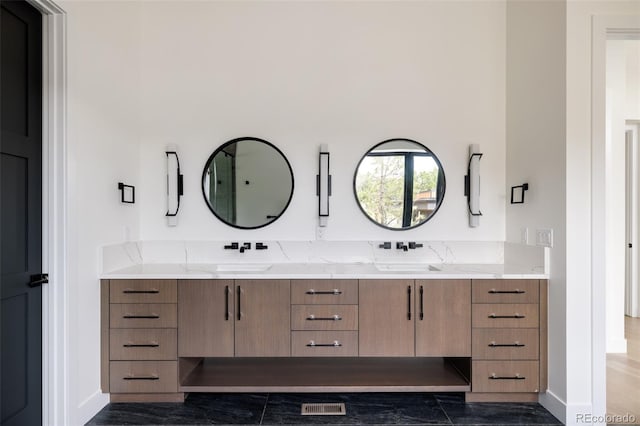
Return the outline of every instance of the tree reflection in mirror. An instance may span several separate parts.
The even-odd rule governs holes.
[[[391,139],[377,145],[367,152],[358,165],[354,179],[354,190],[359,206],[368,218],[378,225],[395,230],[408,229],[421,225],[432,217],[441,205],[445,191],[445,178],[442,166],[437,157],[427,148],[418,142],[407,139]]]

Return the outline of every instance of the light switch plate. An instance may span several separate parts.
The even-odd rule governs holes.
[[[527,227],[523,227],[520,229],[521,235],[521,243],[525,245],[527,245],[529,242],[529,231]]]
[[[536,245],[539,246],[549,247],[553,247],[553,229],[536,229]]]

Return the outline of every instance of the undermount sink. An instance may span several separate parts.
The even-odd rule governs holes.
[[[379,271],[386,272],[438,272],[442,270],[430,264],[396,264],[376,263],[375,266]]]
[[[262,272],[267,270],[271,268],[272,264],[255,264],[240,263],[236,264],[220,264],[216,265],[216,270],[220,272]]]

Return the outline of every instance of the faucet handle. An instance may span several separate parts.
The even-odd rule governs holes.
[[[383,242],[383,244],[381,244],[380,243],[379,248],[386,249],[391,249],[391,242]]]
[[[255,249],[258,250],[265,250],[269,247],[261,242],[256,242]]]
[[[237,242],[233,242],[229,245],[224,245],[224,249],[231,250],[237,250],[239,247],[239,243]]]
[[[411,249],[422,248],[423,246],[423,244],[414,242],[409,242],[408,244],[408,248]]]

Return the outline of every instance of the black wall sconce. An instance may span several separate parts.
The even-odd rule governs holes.
[[[479,150],[479,144],[471,144],[469,147],[469,156],[467,174],[465,177],[465,189],[464,194],[467,198],[469,218],[469,227],[479,227],[479,219],[482,214],[480,210],[480,160],[483,155]]]
[[[523,204],[525,199],[525,193],[529,188],[528,182],[523,184],[518,186],[515,186],[511,187],[511,198],[510,203],[513,204]]]
[[[169,146],[165,152],[166,154],[167,168],[167,212],[166,214],[168,226],[177,226],[177,216],[180,206],[180,199],[183,194],[183,176],[180,171],[180,165],[175,146]]]
[[[121,194],[121,200],[120,198],[121,203],[131,204],[135,204],[135,186],[127,185],[119,181],[118,185],[118,189]]]
[[[319,198],[319,226],[323,227],[327,226],[327,222],[329,215],[329,198],[331,194],[330,156],[327,143],[320,146],[319,159],[319,173],[317,176],[317,195]]]

